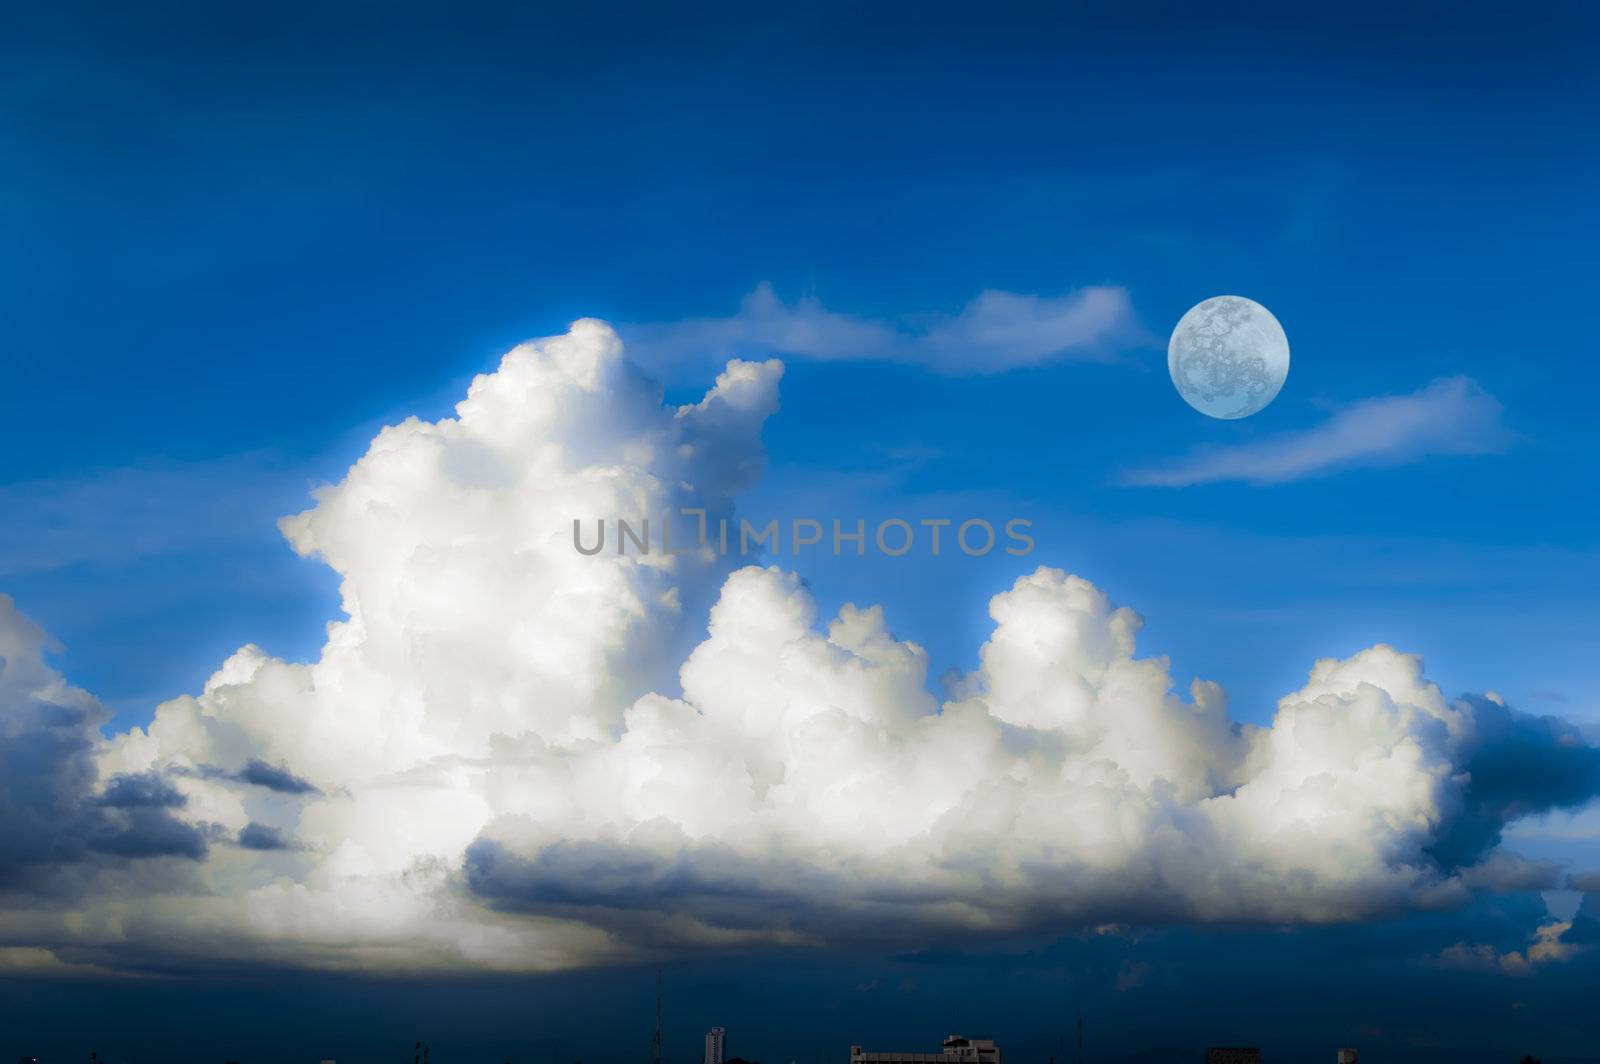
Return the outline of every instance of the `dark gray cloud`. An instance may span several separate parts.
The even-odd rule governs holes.
[[[280,766],[273,766],[259,759],[252,759],[233,777],[241,782],[256,785],[279,793],[290,794],[313,794],[321,792],[314,785]]]
[[[1489,896],[1464,909],[1368,925],[1284,929],[1168,929],[1123,933],[1087,933],[982,946],[932,943],[913,952],[754,951],[677,959],[664,966],[664,1058],[694,1060],[707,1026],[726,1023],[732,1049],[748,1059],[787,1061],[860,1042],[870,1048],[936,1051],[945,1029],[931,1027],[930,1015],[948,1018],[952,1030],[997,1037],[1009,1058],[1075,1060],[1075,1015],[1085,1016],[1086,1059],[1114,1064],[1133,1058],[1148,1064],[1199,1060],[1204,1046],[1232,1038],[1261,1046],[1279,1064],[1326,1064],[1333,1046],[1357,1044],[1364,1060],[1446,1064],[1504,1064],[1530,1051],[1544,1059],[1585,1059],[1594,1032],[1587,1008],[1599,970],[1588,954],[1512,980],[1487,972],[1419,966],[1418,958],[1463,941],[1488,942],[1503,950],[1523,946],[1543,917],[1536,898]],[[154,1043],[173,1047],[159,1058],[178,1062],[235,1059],[244,1043],[263,1059],[316,1059],[337,1044],[339,1059],[380,1059],[418,1035],[480,1060],[626,1061],[648,1052],[658,967],[654,964],[526,977],[388,980],[260,969],[203,980],[64,983],[45,993],[0,980],[0,1021],[42,1059],[67,1058],[91,1043],[105,1056],[147,1059]],[[1146,978],[1119,989],[1119,973],[1131,964],[1148,966]],[[803,1026],[793,1020],[797,1000],[809,1009]],[[1164,1044],[1174,1051],[1134,1056]]]
[[[267,851],[288,849],[289,845],[278,830],[267,825],[252,821],[239,832],[237,843],[248,850]]]
[[[1470,706],[1477,740],[1463,770],[1471,777],[1463,811],[1430,852],[1448,870],[1469,865],[1499,842],[1505,827],[1516,818],[1556,809],[1578,808],[1600,793],[1600,748],[1590,746],[1575,726],[1555,716],[1535,716],[1514,710],[1491,698],[1468,695],[1461,700]]]
[[[197,771],[185,769],[173,769],[174,774],[185,775],[196,775],[206,779],[217,779],[243,783],[287,795],[321,795],[321,790],[308,781],[280,765],[276,766],[257,758],[252,758],[239,770],[231,770],[213,765],[205,765]]]
[[[1531,860],[1505,851],[1496,851],[1483,862],[1465,870],[1462,874],[1463,880],[1472,888],[1494,891],[1539,891],[1557,889],[1562,883],[1562,868],[1556,862]]]
[[[113,776],[98,801],[101,805],[113,808],[129,809],[136,808],[171,808],[184,806],[186,800],[183,795],[165,780],[155,773],[143,773]]]
[[[44,635],[13,609],[9,598],[0,595],[0,887],[25,886],[35,890],[50,882],[50,868],[101,858],[130,859],[153,857],[203,858],[207,850],[207,831],[176,819],[171,811],[183,805],[183,796],[165,780],[150,774],[116,776],[97,796],[98,774],[94,758],[107,710],[85,693],[66,685],[43,663]]]
[[[90,848],[98,853],[124,858],[179,857],[197,860],[207,857],[209,832],[205,829],[174,819],[164,808],[144,806],[132,808],[100,825],[89,840]]]
[[[87,797],[97,777],[92,757],[92,733],[104,714],[98,707],[56,704],[29,698],[13,698],[0,704],[0,883],[15,876],[26,866],[79,859],[87,849],[86,842],[98,817]],[[11,661],[0,659],[0,682],[14,667]]]
[[[660,941],[659,913],[687,914],[708,926],[729,929],[792,926],[806,915],[782,895],[782,884],[768,881],[769,870],[715,844],[675,846],[667,851],[653,851],[614,841],[562,840],[525,855],[492,838],[479,838],[467,848],[463,865],[470,889],[499,908],[555,916],[576,916],[644,941]],[[805,869],[796,867],[790,886],[805,878]],[[820,906],[806,904],[805,909],[820,913]],[[824,893],[832,893],[826,883],[817,884]]]
[[[613,841],[566,840],[525,855],[492,838],[480,838],[467,847],[463,867],[472,891],[501,910],[582,919],[638,944],[666,948],[695,946],[705,930],[751,933],[761,939],[794,932],[821,940],[848,938],[858,941],[908,942],[921,927],[915,922],[915,902],[937,900],[928,890],[910,887],[889,897],[862,897],[864,891],[841,892],[839,884],[804,861],[752,861],[732,848],[715,842],[695,844],[679,835],[680,846],[656,851]]]

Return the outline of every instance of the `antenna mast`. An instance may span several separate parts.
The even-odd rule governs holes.
[[[653,1056],[654,1064],[661,1064],[662,1036],[661,1020],[662,1008],[661,979],[661,972],[658,967],[657,993],[655,1011],[655,1029],[653,1039]]]

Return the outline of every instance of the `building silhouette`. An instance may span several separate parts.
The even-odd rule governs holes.
[[[946,1037],[940,1053],[893,1052],[867,1052],[859,1045],[851,1046],[851,1064],[1001,1064],[1001,1051],[994,1041],[987,1039],[973,1039],[953,1034]]]
[[[724,1064],[726,1057],[726,1032],[725,1028],[718,1026],[710,1029],[705,1037],[704,1064]]]
[[[1211,1047],[1206,1050],[1206,1064],[1261,1064],[1261,1052],[1259,1048],[1253,1047]]]

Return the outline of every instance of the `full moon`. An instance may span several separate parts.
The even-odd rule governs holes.
[[[1176,389],[1190,406],[1208,416],[1221,419],[1239,419],[1256,413],[1272,402],[1285,382],[1289,367],[1289,346],[1282,326],[1265,307],[1245,297],[1225,295],[1204,300],[1183,314],[1169,340],[1169,372]]]

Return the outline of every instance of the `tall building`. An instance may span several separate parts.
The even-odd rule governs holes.
[[[726,1057],[726,1029],[719,1026],[710,1029],[705,1038],[704,1064],[724,1064]]]
[[[1206,1064],[1261,1064],[1261,1052],[1259,1048],[1253,1047],[1211,1047],[1206,1050]]]
[[[1001,1050],[992,1040],[967,1038],[959,1035],[948,1035],[944,1041],[940,1053],[893,1052],[867,1052],[859,1045],[851,1046],[851,1064],[1001,1064]]]
[[[1337,1064],[1358,1064],[1358,1051],[1354,1048],[1340,1048],[1337,1052]]]

